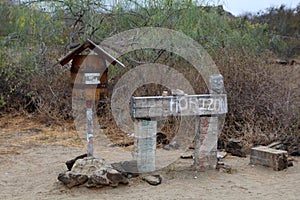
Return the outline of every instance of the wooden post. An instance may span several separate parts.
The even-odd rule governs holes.
[[[87,154],[89,156],[93,156],[93,102],[92,100],[88,100],[86,101],[86,105],[87,111],[86,109],[87,125],[87,149],[88,147]]]
[[[200,127],[200,116],[196,116],[195,121],[195,143],[194,150],[195,148],[194,153],[194,166],[198,167],[199,165],[200,167],[200,159],[201,161],[200,154],[200,149],[201,145],[200,138],[201,140]]]
[[[133,153],[134,161],[135,159],[137,161],[137,165],[138,173],[148,172],[152,172],[155,171],[155,166],[156,144],[156,137],[157,125],[157,121],[153,121],[148,119],[136,119],[134,122],[134,130],[135,138],[134,142],[135,148]]]
[[[217,143],[218,137],[220,133],[219,124],[220,118],[212,115],[204,116],[199,115],[196,119],[195,124],[195,137],[194,166],[201,171],[206,170],[204,169],[208,168],[212,169],[216,167],[217,161]],[[210,76],[210,94],[215,95],[219,94],[223,94],[224,92],[223,78],[221,74],[219,74]]]

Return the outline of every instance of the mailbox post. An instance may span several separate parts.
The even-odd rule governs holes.
[[[124,65],[108,53],[93,42],[91,40],[87,40],[81,45],[72,51],[58,62],[63,66],[70,62],[72,59],[71,74],[71,85],[73,90],[72,95],[73,100],[86,103],[86,125],[85,132],[86,130],[87,148],[87,156],[93,156],[94,146],[94,139],[95,141],[93,126],[93,116],[95,107],[95,103],[107,99],[108,71],[106,64],[107,62],[113,65],[117,64],[123,67],[125,67]],[[79,110],[84,114],[81,109]],[[82,119],[79,120],[83,121]]]
[[[87,89],[86,94],[86,110],[87,128],[87,155],[89,156],[93,156],[94,149],[93,138],[94,137],[93,132],[93,103],[94,105],[93,99],[90,98],[88,94],[89,91]],[[86,73],[84,74],[85,80],[85,84],[86,86],[91,85],[97,85],[101,83],[100,80],[100,73]]]
[[[93,104],[92,100],[87,100],[86,104],[86,108],[87,126],[87,150],[88,148],[87,155],[89,156],[93,156],[94,147],[93,140],[93,108]]]

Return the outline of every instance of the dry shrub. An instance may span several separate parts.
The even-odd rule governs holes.
[[[299,66],[295,66],[272,64],[267,63],[270,57],[276,57],[272,54],[256,55],[251,54],[246,50],[239,51],[233,50],[224,50],[217,53],[214,59],[218,66],[221,73],[224,77],[225,88],[228,98],[228,107],[229,111],[226,117],[220,140],[226,143],[231,138],[241,139],[246,149],[258,144],[265,145],[277,140],[283,141],[290,149],[296,146],[300,143],[299,129],[300,119],[300,107]],[[187,62],[180,60],[175,63],[168,64],[185,75],[184,76],[191,82],[192,86],[196,89],[196,93],[200,94],[207,93],[207,89],[202,79]],[[156,84],[148,84],[137,89],[134,95],[139,96],[160,95],[163,90],[169,90],[166,88]],[[181,118],[170,118],[166,122],[162,130],[169,138],[172,138],[177,130]],[[116,131],[117,127],[113,130]]]
[[[245,51],[224,50],[217,53],[214,59],[224,77],[225,88],[228,96],[228,105],[229,111],[226,117],[225,124],[220,139],[225,142],[232,138],[240,138],[247,147],[259,144],[267,144],[276,140],[281,140],[290,147],[297,146],[300,142],[299,130],[300,118],[299,106],[300,108],[299,66],[285,66],[274,64],[268,64],[266,61],[274,55],[255,56],[250,54]],[[31,83],[22,87],[23,95],[16,94],[14,101],[10,101],[16,103],[19,110],[35,113],[39,120],[47,125],[60,124],[66,120],[72,119],[71,91],[70,82],[69,71],[62,67],[54,67],[48,69],[43,73],[32,77]],[[162,61],[169,62],[169,66],[173,67],[185,76],[189,80],[197,93],[207,93],[207,89],[200,75],[196,73],[188,63],[183,60],[177,60],[177,62],[172,64],[172,57],[168,60],[166,55],[161,57]],[[121,131],[117,128],[116,124],[112,123],[113,118],[108,104],[104,115],[100,119],[100,124],[108,126],[107,134],[118,133],[119,139],[126,139],[126,134]],[[168,88],[155,84],[149,84],[137,89],[135,96],[158,95]],[[180,119],[169,119],[163,129],[169,137],[173,136]],[[24,99],[24,93],[28,95]],[[111,90],[114,85],[110,85]]]
[[[46,73],[38,75],[33,77],[28,89],[30,92],[30,99],[24,107],[25,110],[29,110],[38,116],[39,121],[48,125],[57,124],[63,124],[62,121],[72,119],[72,99],[71,97],[72,93],[72,89],[70,83],[69,71],[64,68],[60,67],[55,67],[53,68],[49,68]]]
[[[218,56],[217,62],[224,77],[225,87],[228,97],[228,105],[229,111],[227,115],[225,124],[220,139],[226,142],[229,138],[240,138],[247,147],[260,144],[264,145],[276,140],[282,140],[286,145],[290,147],[299,145],[300,139],[299,130],[300,118],[299,104],[300,100],[299,74],[300,66],[287,66],[272,64],[267,64],[266,60],[274,55],[270,54],[262,56],[256,56],[249,54],[245,51],[221,51]]]

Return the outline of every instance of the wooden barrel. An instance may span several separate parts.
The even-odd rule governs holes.
[[[106,99],[107,95],[107,88],[108,80],[107,76],[108,70],[106,66],[105,60],[98,55],[76,55],[73,60],[71,70],[71,83],[73,90],[73,98],[79,99],[94,100],[99,101],[97,100],[102,100]]]

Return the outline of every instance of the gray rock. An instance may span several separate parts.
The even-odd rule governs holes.
[[[294,146],[291,152],[291,156],[300,156],[300,147]]]
[[[293,166],[293,162],[292,161],[288,161],[288,167],[292,167]]]
[[[163,149],[168,150],[178,150],[180,146],[178,146],[180,145],[175,142],[177,141],[173,141],[169,143],[169,144],[164,146]]]
[[[217,170],[227,173],[231,174],[232,172],[232,167],[228,165],[226,165],[226,164],[222,162],[218,162],[216,168]]]
[[[288,150],[286,145],[284,145],[282,141],[277,141],[275,142],[274,142],[268,145],[267,147],[279,150],[283,150],[287,151]]]
[[[142,181],[143,180],[150,184],[151,185],[156,186],[160,184],[161,184],[162,180],[162,177],[159,175],[150,175],[142,177]]]
[[[132,160],[130,161],[126,161],[115,163],[113,163],[111,164],[114,169],[120,172],[127,177],[134,177],[138,176],[137,160],[136,162],[136,160]]]
[[[243,151],[241,141],[236,139],[230,139],[225,146],[225,151],[227,152],[232,154],[230,155],[241,157],[246,157],[246,153]]]
[[[128,180],[123,174],[112,168],[113,167],[102,158],[86,157],[85,158],[76,160],[71,170],[64,173],[59,174],[58,179],[65,184],[69,188],[80,185],[83,185],[87,187],[97,187],[110,186],[115,187],[120,184],[128,184]]]
[[[291,156],[300,156],[300,151],[296,150],[293,150],[291,154]]]
[[[100,187],[107,186],[109,185],[109,181],[106,177],[105,174],[106,176],[107,171],[105,170],[101,170],[96,172],[90,176],[88,181],[86,185],[88,187]]]
[[[58,179],[59,180],[65,184],[68,188],[71,188],[75,186],[81,185],[87,182],[88,180],[88,176],[86,175],[78,174],[74,174],[69,171],[65,172],[67,173],[63,173],[59,174]]]
[[[119,183],[126,184],[128,184],[128,179],[124,177],[121,173],[116,170],[112,169],[108,169],[110,170],[108,171],[106,176],[111,186],[114,187],[118,186]]]

